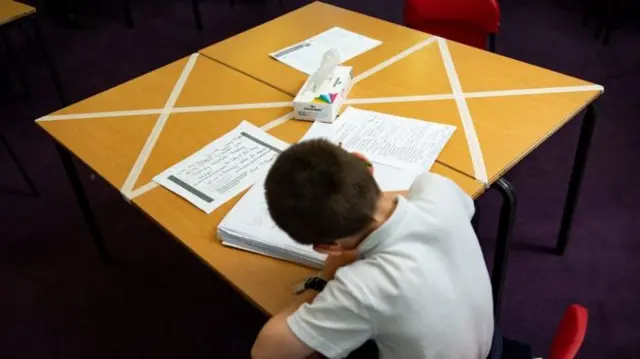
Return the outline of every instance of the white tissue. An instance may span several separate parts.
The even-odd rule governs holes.
[[[328,50],[324,53],[320,67],[310,76],[308,84],[309,88],[306,90],[314,92],[321,88],[326,81],[330,79],[336,68],[340,63],[340,56],[337,50],[332,48]]]

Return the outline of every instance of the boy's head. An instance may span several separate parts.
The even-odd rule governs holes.
[[[280,154],[268,173],[265,184],[266,198],[270,214],[276,224],[298,243],[318,245],[331,245],[337,240],[357,235],[365,230],[371,225],[381,193],[365,161],[326,140],[316,139],[295,144]]]

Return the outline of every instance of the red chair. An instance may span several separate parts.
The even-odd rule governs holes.
[[[499,7],[496,0],[405,0],[404,17],[405,24],[414,29],[479,48],[487,49],[487,37],[491,38],[490,49],[494,50],[493,35],[498,32],[500,15]]]
[[[565,312],[556,332],[551,348],[549,359],[573,359],[577,354],[583,342],[587,330],[588,314],[587,309],[577,304],[572,304]]]

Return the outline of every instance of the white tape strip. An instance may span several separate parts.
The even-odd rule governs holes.
[[[354,84],[367,78],[389,66],[421,49],[434,42],[439,38],[435,36],[431,36],[431,37],[411,47],[396,55],[373,67],[354,77],[353,82]]]
[[[133,110],[113,111],[107,112],[85,113],[77,114],[59,115],[55,115],[45,116],[40,118],[36,120],[36,122],[47,121],[70,120],[83,119],[104,118],[113,117],[134,116],[145,115],[161,114],[163,111],[163,109],[146,109],[142,110]]]
[[[347,99],[345,102],[346,105],[367,104],[387,103],[408,102],[412,102],[431,101],[452,99],[454,98],[453,94],[437,94],[433,95],[420,95],[414,96],[392,97],[368,98]]]
[[[187,113],[198,112],[221,111],[237,110],[258,109],[290,107],[294,106],[292,102],[271,102],[269,103],[252,103],[240,104],[218,105],[201,106],[185,107],[178,107],[173,109],[171,113]]]
[[[201,112],[220,111],[235,110],[258,109],[272,108],[293,107],[292,102],[266,102],[264,103],[232,104],[226,105],[212,105],[204,106],[178,107],[172,108],[169,112],[165,109],[124,110],[119,111],[74,114],[62,115],[54,115],[41,117],[35,122],[46,121],[53,121],[68,120],[85,119],[132,116],[161,114]]]
[[[543,88],[525,89],[507,90],[495,91],[473,92],[463,94],[467,98],[476,98],[493,97],[512,96],[546,94],[563,93],[574,92],[597,91],[603,92],[604,88],[599,85],[586,85],[584,86],[573,86],[559,87]]]
[[[157,183],[152,181],[130,192],[130,200],[132,200],[137,197],[159,186]]]
[[[126,180],[121,190],[125,196],[129,196],[140,174],[154,147],[161,132],[169,117],[170,113],[178,98],[197,60],[198,53],[191,55],[187,62],[166,103],[163,110],[142,149]]]
[[[585,85],[583,86],[573,86],[541,88],[472,92],[463,94],[465,98],[476,98],[529,95],[594,91],[604,92],[604,88],[599,85]],[[161,114],[164,113],[164,109],[145,109],[141,110],[128,110],[104,112],[44,116],[36,120],[36,122],[47,121],[70,120],[147,115]],[[181,107],[173,108],[170,113],[182,113],[236,110],[290,107],[291,107],[293,102],[268,102],[266,103],[257,103],[201,106]],[[347,99],[344,104],[361,104],[428,101],[454,99],[453,94],[438,94],[434,95],[423,95],[391,97],[369,98]]]
[[[464,96],[458,76],[450,53],[445,39],[438,39],[439,47],[453,94],[456,102],[466,138],[468,145],[474,171],[474,177],[487,186],[488,184],[488,178],[483,156],[480,145],[470,112]]]
[[[294,114],[294,112],[292,111],[274,120],[273,120],[266,124],[261,127],[262,130],[266,132],[273,128],[278,126],[293,118]]]

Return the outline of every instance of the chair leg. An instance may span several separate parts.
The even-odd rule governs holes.
[[[503,201],[500,212],[499,226],[491,278],[494,304],[494,317],[495,323],[499,323],[500,311],[506,277],[511,232],[515,218],[517,199],[516,192],[513,186],[505,179],[501,178],[490,187],[498,190],[502,197]]]
[[[135,26],[133,18],[131,4],[131,0],[123,0],[123,9],[125,17],[125,20],[128,28],[133,29]]]
[[[61,103],[64,106],[68,105],[64,92],[62,82],[56,65],[53,59],[50,55],[37,19],[32,15],[29,20],[30,20],[41,55],[44,59],[49,72],[52,79]]]
[[[606,17],[604,21],[604,27],[603,44],[608,45],[610,41],[610,36],[613,25],[613,20],[616,15],[614,7],[615,0],[609,0],[607,6],[607,10]]]
[[[39,50],[38,46],[32,35],[25,29],[24,24],[23,22],[18,22],[18,28],[21,33],[22,36],[28,44],[30,48],[33,55],[39,61],[41,56]]]
[[[13,48],[11,44],[11,40],[8,34],[4,29],[0,29],[0,36],[2,41],[2,45],[6,54],[7,54],[7,58],[10,64],[10,68],[14,68],[21,88],[26,98],[30,98],[30,93],[24,73],[25,73],[24,69],[21,63],[14,53]]]
[[[17,156],[13,151],[9,144],[4,136],[0,134],[0,143],[5,149],[7,153],[16,166],[21,175],[23,179],[27,184],[33,197],[40,197],[40,194],[38,190],[28,174],[25,169],[23,165]]]
[[[192,4],[192,8],[196,25],[196,29],[199,31],[203,30],[202,20],[200,10],[199,0],[191,0]]]
[[[494,54],[496,51],[496,35],[495,33],[491,33],[490,35],[489,33],[489,51],[493,52]]]

